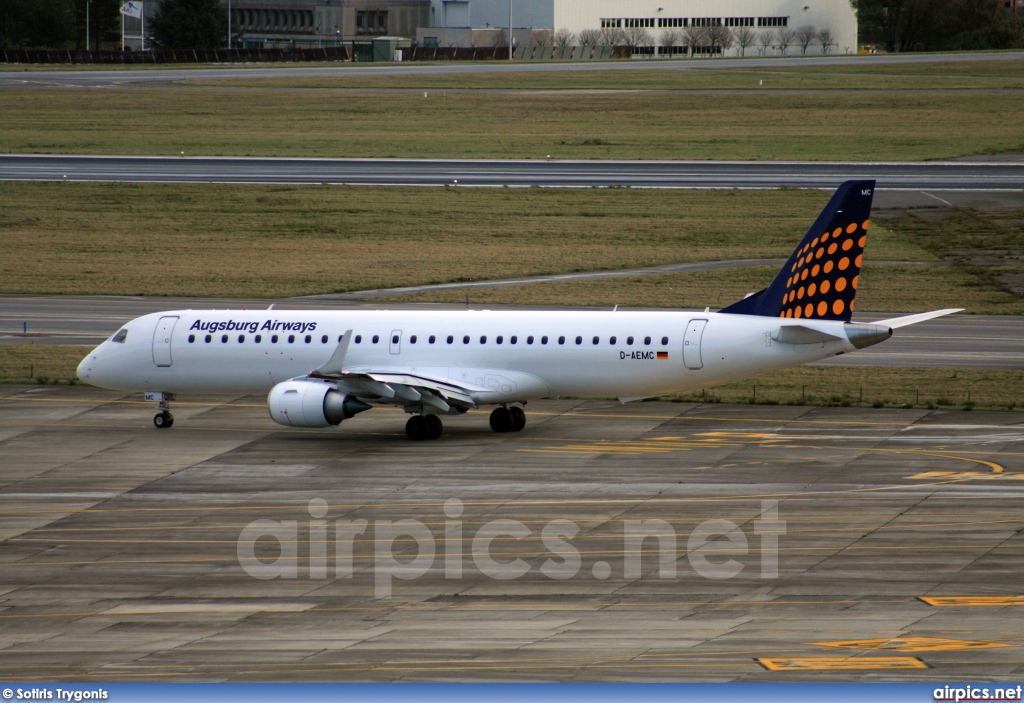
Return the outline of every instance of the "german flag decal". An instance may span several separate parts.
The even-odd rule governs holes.
[[[660,360],[666,360],[670,357],[667,351],[660,351],[658,352],[657,353],[657,359]]]

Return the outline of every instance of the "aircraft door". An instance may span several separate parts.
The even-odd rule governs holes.
[[[391,332],[390,343],[390,352],[392,355],[396,355],[400,354],[401,348],[401,344],[402,330],[395,330]]]
[[[153,359],[155,364],[160,367],[170,367],[172,364],[171,345],[171,341],[174,328],[179,318],[175,316],[161,317],[158,322],[154,333],[152,351]]]
[[[701,342],[707,319],[695,319],[689,321],[684,337],[683,346],[683,358],[685,366],[689,369],[697,370],[702,368],[701,346]]]

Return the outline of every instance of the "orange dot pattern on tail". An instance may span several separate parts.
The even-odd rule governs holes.
[[[782,268],[768,286],[722,309],[726,314],[818,319],[847,322],[851,319],[866,239],[875,184],[874,180],[849,180],[841,184],[796,246]]]
[[[834,319],[853,309],[869,221],[850,222],[817,236],[794,253],[797,259],[788,270],[789,275],[786,281],[786,291],[782,298],[783,306],[779,317]]]

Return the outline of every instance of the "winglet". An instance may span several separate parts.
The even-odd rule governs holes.
[[[960,312],[964,308],[955,308],[951,309],[945,309],[877,321],[873,324],[889,327],[895,329],[919,323],[928,320]]]
[[[320,367],[309,373],[310,377],[320,378],[341,375],[344,371],[344,363],[347,352],[352,336],[351,328],[344,333],[335,350],[329,360]]]

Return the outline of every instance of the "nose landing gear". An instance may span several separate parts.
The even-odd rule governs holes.
[[[157,429],[166,429],[171,427],[174,422],[173,415],[170,413],[169,402],[174,399],[174,395],[170,393],[156,392],[149,391],[144,394],[145,401],[158,401],[158,406],[159,412],[155,415],[153,420],[154,424]]]

